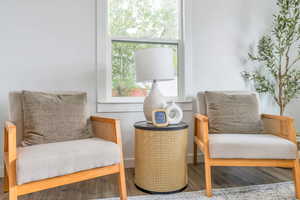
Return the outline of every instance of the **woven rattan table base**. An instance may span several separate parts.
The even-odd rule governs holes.
[[[171,193],[181,191],[186,187],[188,182],[187,177],[187,159],[186,161],[188,130],[187,128],[181,130],[167,131],[162,131],[144,130],[136,128],[135,135],[135,183],[139,189],[149,193],[154,193],[158,194]]]

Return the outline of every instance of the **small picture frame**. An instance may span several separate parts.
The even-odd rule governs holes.
[[[159,127],[164,127],[168,126],[168,118],[167,113],[165,109],[156,109],[152,111],[152,122],[154,126]]]

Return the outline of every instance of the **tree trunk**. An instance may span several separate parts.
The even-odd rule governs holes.
[[[281,102],[281,105],[279,105],[280,107],[280,115],[283,116],[284,115],[285,107]]]
[[[279,84],[278,86],[279,92],[278,97],[280,110],[280,114],[282,117],[284,113],[284,109],[283,94],[282,92],[283,88],[282,79],[282,75],[281,73],[282,69],[280,66],[279,71],[278,77],[279,81],[278,79]]]

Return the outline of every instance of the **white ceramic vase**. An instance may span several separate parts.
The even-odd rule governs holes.
[[[172,103],[166,107],[166,111],[168,118],[169,125],[170,124],[176,124],[180,123],[183,117],[183,112],[181,108],[178,105],[177,106],[173,100]]]
[[[149,94],[145,99],[143,108],[145,117],[148,123],[152,123],[152,111],[155,109],[161,109],[166,107],[166,101],[164,97],[162,95],[158,88],[158,85],[156,81],[153,81],[151,91]]]

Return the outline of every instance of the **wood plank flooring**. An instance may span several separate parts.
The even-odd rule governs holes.
[[[26,200],[82,200],[112,197],[116,197],[119,195],[118,190],[118,183],[116,175],[111,175],[95,179],[78,183],[38,192],[20,197],[19,199]],[[212,171],[213,179],[213,188],[219,188],[234,187],[263,184],[274,183],[293,180],[291,178],[291,170],[282,168],[274,168],[234,167],[214,167]],[[204,189],[204,178],[203,164],[197,165],[189,165],[188,169],[189,179],[189,185],[185,191],[195,191]],[[141,195],[145,194],[134,187],[134,169],[126,169],[126,175],[128,195],[130,196]],[[7,194],[4,194],[1,188],[0,196],[0,200],[4,200],[7,199]],[[2,189],[2,179],[0,183]]]

